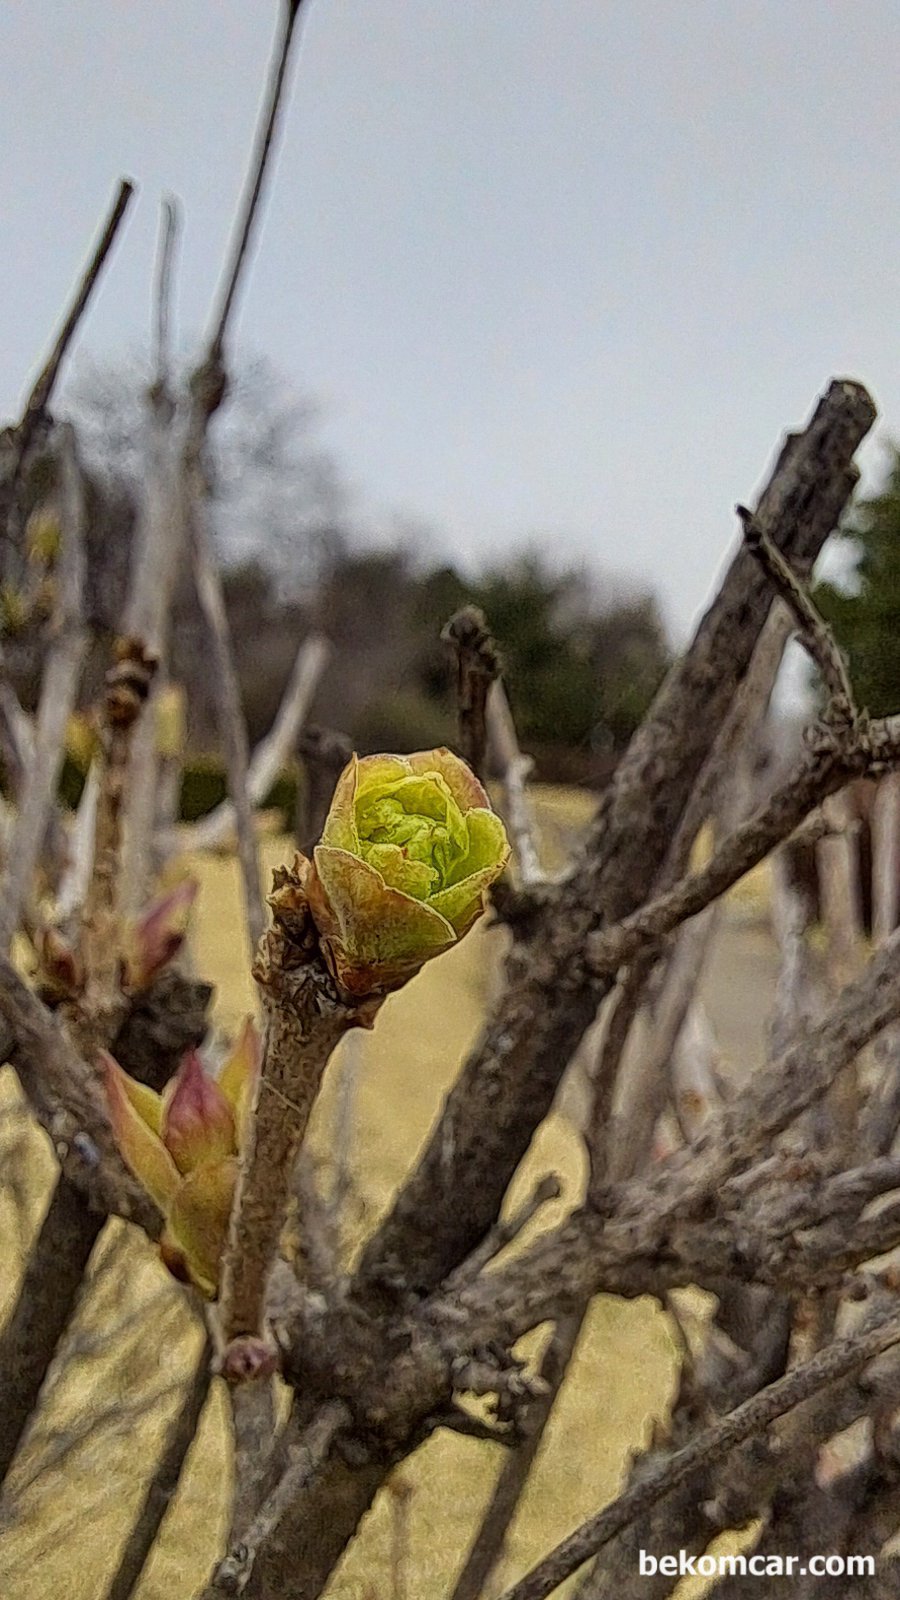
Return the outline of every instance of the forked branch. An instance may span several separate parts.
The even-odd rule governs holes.
[[[524,1578],[507,1590],[500,1600],[544,1600],[594,1554],[692,1474],[724,1460],[732,1450],[825,1387],[850,1374],[900,1341],[900,1316],[893,1310],[879,1325],[861,1334],[832,1342],[810,1360],[763,1389],[700,1433],[656,1468],[650,1476],[637,1483],[563,1542]]]

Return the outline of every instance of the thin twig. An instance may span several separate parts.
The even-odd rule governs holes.
[[[803,823],[808,813],[852,777],[900,762],[900,718],[889,718],[871,725],[866,741],[824,742],[805,756],[773,794],[747,821],[741,824],[718,845],[706,865],[616,925],[592,935],[588,942],[588,961],[596,976],[615,972],[620,965],[633,959],[645,945],[654,943],[719,897]]]
[[[230,797],[234,809],[246,920],[251,956],[261,937],[265,924],[265,913],[260,878],[260,865],[248,783],[249,759],[246,725],[231,643],[230,630],[212,547],[206,498],[192,473],[185,488],[190,500],[188,514],[196,590],[209,634],[220,731],[223,742]]]
[[[87,641],[84,613],[85,554],[84,549],[84,495],[73,430],[68,423],[58,428],[59,509],[62,534],[59,567],[59,601],[49,654],[45,665],[32,755],[17,802],[17,817],[9,847],[8,859],[0,896],[0,947],[7,951],[26,899],[54,806],[57,780],[64,754],[68,721],[75,703]]]
[[[520,882],[524,889],[532,889],[546,878],[541,865],[536,824],[527,793],[527,781],[533,766],[532,760],[520,750],[511,710],[502,679],[497,679],[490,685],[486,709],[489,744],[501,768],[507,820]]]
[[[818,610],[806,586],[798,577],[759,521],[748,508],[738,504],[736,512],[743,526],[745,544],[756,558],[789,608],[797,624],[801,639],[819,669],[829,697],[829,714],[835,717],[854,723],[858,718],[853,691],[844,657],[830,629]]]
[[[329,658],[331,646],[321,634],[311,634],[299,648],[291,676],[272,727],[251,754],[247,771],[247,786],[251,805],[255,808],[261,805],[270,791],[278,775],[295,752],[320,678]],[[221,847],[235,825],[235,809],[232,801],[226,799],[189,829],[182,829],[169,841],[173,850],[211,850]],[[340,762],[341,767],[349,760],[350,751],[348,747]],[[329,802],[337,775],[335,771],[328,796]]]
[[[345,1039],[337,1065],[338,1076],[329,1148],[330,1180],[326,1204],[337,1247],[338,1265],[342,1257],[342,1246],[346,1231],[348,1203],[354,1192],[354,1180],[352,1164],[352,1151],[357,1119],[359,1083],[363,1064],[360,1034],[351,1032]]]
[[[100,789],[100,763],[94,758],[89,768],[70,835],[70,853],[66,868],[60,880],[55,907],[55,919],[65,934],[71,921],[84,904],[92,874],[97,812]]]
[[[31,391],[16,432],[18,449],[16,476],[36,430],[46,413],[64,357],[87,307],[134,191],[133,182],[122,178],[100,238],[77,285],[75,293],[49,357]]]
[[[72,1029],[79,1048],[91,1058],[99,1047],[107,1047],[128,1006],[121,982],[123,947],[122,864],[123,858],[123,828],[134,737],[140,726],[158,663],[136,640],[122,639],[116,643],[114,664],[107,673],[101,722],[102,750],[100,781],[96,813],[92,872],[85,899],[80,945],[85,971],[84,991]]]
[[[184,523],[189,532],[196,588],[212,642],[220,731],[224,746],[231,801],[234,807],[249,940],[252,950],[260,939],[265,921],[259,877],[259,866],[248,782],[249,755],[246,729],[220,578],[215,563],[208,514],[208,486],[205,461],[209,424],[227,392],[228,377],[225,362],[225,342],[228,325],[258,213],[258,209],[283,99],[290,53],[302,0],[282,0],[282,21],[251,161],[251,175],[233,242],[231,260],[224,273],[219,310],[215,315],[205,358],[193,372],[190,382],[190,403],[182,452],[180,477]]]
[[[483,613],[476,606],[466,606],[453,615],[442,630],[441,639],[451,647],[455,657],[457,673],[457,707],[460,751],[477,776],[483,779],[488,734],[486,716],[486,709],[489,690],[499,677],[500,669],[498,654]]]
[[[171,362],[170,328],[174,260],[179,224],[179,209],[173,197],[166,197],[162,203],[160,244],[158,251],[154,294],[155,316],[154,382],[161,395],[167,394]]]
[[[604,1191],[614,1161],[627,1171],[631,1163],[618,1155],[613,1108],[626,1050],[655,962],[654,952],[646,952],[620,974],[616,988],[608,998],[603,1035],[589,1068],[590,1097],[582,1131],[589,1163],[588,1195],[591,1204],[602,1208]]]
[[[328,1455],[336,1435],[350,1420],[349,1411],[343,1401],[335,1400],[324,1405],[311,1422],[298,1443],[290,1449],[286,1467],[277,1485],[265,1501],[241,1541],[219,1565],[201,1600],[218,1600],[222,1597],[242,1594],[249,1582],[259,1551],[276,1529],[286,1511],[317,1472]]]
[[[563,1188],[557,1173],[548,1173],[539,1179],[526,1199],[508,1219],[498,1221],[460,1267],[448,1278],[445,1288],[451,1293],[463,1284],[471,1282],[518,1237],[545,1204],[560,1197]]]
[[[255,147],[251,162],[251,175],[246,189],[241,218],[234,236],[231,261],[224,275],[218,312],[214,319],[209,348],[209,361],[219,364],[222,359],[227,328],[258,213],[258,208],[280,114],[283,108],[283,94],[292,43],[303,0],[281,0],[282,8],[281,33],[276,43],[263,112],[257,131]]]
[[[26,1428],[37,1407],[46,1374],[75,1305],[90,1255],[106,1219],[102,1212],[89,1209],[80,1191],[66,1177],[60,1177],[54,1188],[44,1220],[28,1255],[24,1278],[0,1339],[0,1484],[5,1479]]]
[[[489,1505],[453,1591],[451,1600],[478,1600],[485,1593],[488,1580],[495,1571],[503,1553],[508,1531],[519,1504],[583,1326],[587,1310],[587,1302],[580,1309],[559,1318],[539,1367],[539,1376],[547,1391],[535,1395],[527,1411],[523,1426],[524,1436],[503,1462]]]
[[[181,421],[171,387],[170,311],[179,220],[177,201],[167,197],[162,206],[154,280],[153,326],[155,347],[154,376],[144,393],[145,480],[134,541],[131,579],[124,620],[125,630],[152,650],[161,664],[148,712],[136,734],[131,755],[121,889],[122,906],[133,917],[152,887],[158,860],[153,849],[160,790],[161,758],[158,750],[156,709],[168,673],[173,601],[187,542],[184,509],[180,491]]]
[[[871,887],[872,891],[872,934],[875,944],[879,943],[890,934],[897,925],[900,911],[900,774],[889,774],[878,783],[873,802],[870,821],[872,852]]]
[[[866,1333],[830,1343],[807,1362],[765,1388],[701,1432],[610,1505],[583,1525],[502,1596],[500,1600],[544,1600],[586,1561],[697,1470],[724,1460],[736,1446],[767,1428],[770,1423],[833,1382],[863,1367],[866,1363],[900,1341],[900,1318],[894,1310],[884,1321]]]

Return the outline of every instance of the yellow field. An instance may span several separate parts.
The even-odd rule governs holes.
[[[0,1542],[0,1595],[27,1600],[95,1600],[116,1557],[165,1413],[161,1405],[144,1421],[129,1419],[129,1401],[147,1385],[161,1388],[189,1369],[192,1341],[177,1296],[146,1242],[134,1237],[97,1303],[83,1317],[86,1333],[137,1314],[117,1343],[125,1361],[89,1355],[59,1380],[42,1424],[41,1448],[26,1456],[11,1486],[21,1517]],[[513,1535],[502,1575],[505,1583],[617,1491],[631,1451],[645,1442],[655,1418],[664,1415],[674,1380],[674,1354],[666,1319],[651,1301],[625,1302],[602,1296],[596,1303]],[[498,933],[479,928],[455,951],[429,966],[383,1009],[374,1032],[350,1044],[361,1051],[352,1170],[357,1192],[356,1230],[371,1228],[421,1147],[461,1058],[477,1031],[498,951]],[[414,1490],[408,1509],[410,1546],[406,1588],[395,1592],[390,1556],[396,1500],[383,1495],[331,1585],[332,1600],[443,1600],[478,1521],[501,1460],[496,1447],[440,1433],[402,1467],[402,1479]],[[200,1582],[220,1544],[229,1471],[221,1396],[210,1404],[153,1563],[139,1590],[140,1600],[182,1600]],[[197,969],[217,983],[215,1025],[230,1033],[254,1002],[240,937],[237,866],[229,857],[199,862],[203,886],[195,924]],[[564,1198],[547,1209],[546,1226],[579,1198],[584,1175],[579,1142],[564,1116],[550,1117],[516,1182],[519,1194],[543,1171],[556,1170],[564,1182]],[[549,856],[557,858],[590,809],[588,797],[548,792],[541,796],[540,815]],[[54,1439],[74,1430],[90,1411],[104,1423],[97,1437],[53,1466]],[[325,1162],[335,1108],[336,1064],[316,1112],[313,1134],[316,1151]],[[36,1195],[45,1194],[52,1164],[34,1135],[28,1182]],[[6,1266],[19,1250],[8,1209],[0,1209]],[[263,846],[267,870],[286,855],[286,842],[268,839]],[[28,1478],[49,1457],[50,1463],[33,1483]],[[6,1304],[16,1287],[6,1272]]]

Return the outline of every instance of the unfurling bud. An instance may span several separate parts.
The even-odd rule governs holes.
[[[165,1226],[160,1243],[161,1257],[175,1277],[193,1282],[208,1298],[215,1298],[236,1183],[242,1145],[246,1137],[260,1061],[259,1040],[253,1023],[248,1020],[217,1079],[207,1074],[196,1051],[187,1052],[178,1071],[162,1095],[131,1079],[108,1053],[101,1052],[110,1120],[122,1158],[164,1215]]]
[[[176,955],[184,940],[189,916],[199,889],[198,880],[188,877],[161,898],[148,907],[128,931],[128,946],[125,959],[123,986],[129,992],[143,989]]]
[[[488,887],[502,874],[510,852],[502,821],[492,810],[484,789],[464,762],[445,748],[407,756],[377,755],[352,760],[341,776],[312,863],[303,861],[303,884],[326,957],[341,988],[353,998],[382,994],[400,986],[428,960],[455,944],[484,912]]]

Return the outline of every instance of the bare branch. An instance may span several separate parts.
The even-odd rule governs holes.
[[[350,1420],[347,1407],[340,1401],[332,1401],[321,1408],[302,1435],[298,1443],[291,1447],[283,1475],[265,1502],[241,1541],[219,1565],[212,1580],[199,1600],[215,1600],[243,1593],[250,1579],[261,1547],[269,1541],[287,1511],[321,1467],[338,1433]]]
[[[231,1512],[229,1522],[228,1545],[233,1547],[242,1540],[259,1509],[268,1482],[273,1453],[277,1446],[274,1379],[263,1379],[258,1382],[228,1386],[233,1455]]]
[[[900,763],[900,716],[872,724],[864,739],[832,742],[827,735],[818,740],[763,806],[721,842],[705,866],[615,925],[591,936],[587,947],[591,970],[598,976],[614,973],[620,965],[633,959],[644,945],[656,942],[719,897],[801,825],[810,811],[854,776]]]
[[[258,209],[283,103],[283,96],[292,43],[303,0],[281,0],[281,32],[276,44],[262,115],[257,131],[255,148],[251,161],[251,173],[242,209],[242,215],[234,236],[231,261],[225,272],[221,291],[220,308],[215,316],[209,346],[209,360],[218,364],[222,359],[227,328],[258,214]]]
[[[121,903],[128,915],[135,915],[152,885],[157,864],[153,849],[160,785],[160,759],[157,746],[156,709],[160,692],[167,678],[173,600],[186,544],[185,512],[178,470],[180,443],[176,403],[169,388],[169,315],[179,218],[177,202],[170,197],[163,202],[154,289],[155,375],[145,392],[145,479],[134,540],[131,580],[124,618],[124,629],[157,657],[160,668],[148,711],[133,741],[126,811],[126,823],[121,878]]]
[[[186,488],[189,498],[189,516],[192,557],[197,593],[209,633],[220,731],[223,742],[230,795],[237,827],[238,850],[251,955],[262,935],[265,919],[258,853],[248,782],[249,764],[247,734],[221,585],[213,554],[205,493],[198,480],[199,474],[188,469]]]
[[[62,763],[69,720],[76,698],[87,641],[83,610],[84,570],[84,496],[73,431],[67,423],[57,429],[61,539],[59,566],[59,598],[50,647],[45,665],[32,754],[17,801],[17,816],[9,846],[8,859],[0,893],[0,948],[7,950],[18,923],[21,909],[30,891],[33,876],[54,807],[58,775]]]
[[[0,1483],[5,1479],[28,1423],[35,1410],[41,1388],[54,1353],[71,1315],[93,1247],[107,1219],[102,1212],[89,1210],[80,1191],[68,1179],[60,1178],[54,1189],[40,1231],[30,1251],[16,1303],[0,1337]]]
[[[97,813],[100,789],[100,768],[97,760],[93,760],[89,768],[70,836],[70,859],[60,881],[55,904],[55,920],[64,931],[85,902],[93,868]]]
[[[447,1280],[444,1290],[451,1292],[465,1283],[473,1281],[485,1267],[513,1242],[547,1203],[558,1198],[562,1192],[561,1182],[555,1173],[547,1173],[539,1180],[523,1204],[506,1220],[498,1221],[463,1264]]]
[[[133,744],[159,663],[134,639],[119,639],[116,644],[114,664],[106,674],[101,725],[102,752],[91,876],[85,900],[80,945],[85,971],[84,991],[70,1020],[78,1048],[92,1059],[98,1047],[107,1047],[129,1006],[120,981],[123,949],[123,910],[122,901],[123,827]]]
[[[294,753],[320,678],[329,658],[331,646],[322,635],[312,634],[300,646],[292,674],[271,729],[252,753],[247,770],[247,785],[251,806],[258,807],[270,791],[278,775]],[[224,801],[189,829],[181,831],[172,844],[180,850],[211,850],[221,847],[236,824],[233,801]]]
[[[527,794],[527,780],[532,767],[532,759],[521,752],[511,711],[502,680],[498,679],[490,685],[486,708],[489,744],[502,772],[507,820],[519,878],[524,889],[529,889],[545,880],[538,848],[536,824]]]
[[[504,1461],[486,1513],[454,1588],[451,1600],[480,1600],[502,1556],[506,1537],[542,1441],[547,1424],[582,1329],[587,1306],[558,1320],[540,1365],[539,1374],[545,1392],[536,1394],[526,1413],[523,1426],[524,1436]]]
[[[351,1032],[343,1044],[336,1066],[338,1079],[329,1145],[330,1178],[326,1206],[335,1243],[334,1254],[339,1266],[343,1256],[342,1248],[348,1204],[356,1189],[352,1167],[352,1148],[355,1129],[359,1085],[362,1068],[361,1037],[358,1032]]]
[[[759,1392],[699,1434],[667,1460],[563,1542],[524,1578],[507,1590],[500,1600],[544,1600],[587,1560],[624,1529],[694,1473],[724,1459],[736,1447],[818,1391],[864,1366],[867,1362],[900,1341],[900,1318],[894,1310],[876,1327],[853,1337],[833,1341],[807,1362]]]
[[[745,544],[760,563],[796,620],[801,638],[819,669],[829,697],[829,715],[847,722],[856,722],[858,715],[845,660],[831,632],[814,603],[807,589],[791,568],[764,528],[746,507],[738,505],[735,510],[743,526]]]
[[[900,773],[893,773],[882,778],[877,787],[872,810],[871,825],[873,861],[872,866],[872,931],[875,944],[882,942],[897,925],[900,914]]]
[[[353,1026],[371,1026],[382,1001],[380,995],[356,1003],[340,996],[317,945],[310,939],[309,911],[300,880],[295,869],[278,869],[270,901],[274,922],[261,946],[253,973],[263,995],[266,1017],[262,1067],[251,1139],[240,1178],[222,1270],[221,1323],[225,1348],[222,1369],[235,1382],[274,1362],[274,1351],[264,1320],[265,1289],[286,1214],[294,1168],[327,1062],[340,1037]]]
[[[104,1214],[112,1212],[138,1222],[153,1238],[161,1226],[156,1208],[125,1170],[111,1132],[100,1087],[93,1071],[74,1051],[56,1020],[32,993],[10,962],[0,955],[0,1018],[9,1025],[15,1043],[9,1055],[33,1110],[49,1134],[64,1172]]]
[[[170,325],[174,260],[179,224],[179,210],[176,201],[170,196],[164,199],[162,205],[160,244],[158,254],[154,299],[155,311],[154,386],[161,402],[167,395],[171,360]]]
[[[479,778],[483,778],[488,734],[486,716],[486,707],[490,688],[499,679],[500,667],[498,655],[484,615],[476,606],[466,606],[453,615],[442,630],[441,637],[455,654],[457,673],[457,702],[459,748],[464,758]]]
[[[669,850],[679,820],[714,739],[745,676],[771,604],[770,586],[749,553],[739,552],[693,642],[675,666],[615,774],[581,867],[562,885],[543,919],[533,962],[520,961],[506,1001],[499,1003],[446,1101],[442,1115],[414,1173],[364,1253],[360,1274],[376,1291],[437,1284],[466,1255],[495,1219],[510,1177],[551,1102],[565,1066],[609,986],[607,978],[594,980],[584,966],[586,937],[598,924],[626,919],[645,900]],[[857,476],[851,457],[875,418],[871,400],[858,385],[833,382],[803,433],[788,441],[756,513],[776,543],[804,570],[834,527]]]
[[[44,1220],[29,1253],[23,1280],[0,1339],[0,1480],[5,1476],[26,1426],[37,1407],[44,1379],[76,1304],[89,1258],[105,1223],[104,1192],[89,1193],[64,1172],[55,1185]],[[211,994],[208,986],[191,984],[171,972],[164,974],[133,1004],[114,1042],[115,1054],[132,1076],[159,1089],[174,1069],[184,1050],[199,1043],[206,1031],[205,1008]],[[88,1123],[79,1116],[73,1142],[89,1176],[94,1174],[102,1158]],[[28,1076],[14,1052],[26,1090]],[[58,1083],[48,1096],[47,1112],[51,1110]],[[140,1220],[154,1222],[153,1209]],[[78,1073],[87,1073],[83,1064],[76,1058]],[[96,1086],[86,1078],[93,1099]]]
[[[134,184],[122,178],[101,236],[81,277],[50,355],[31,391],[17,430],[18,456],[15,478],[39,423],[45,416],[64,357],[86,309],[134,192]]]
[[[847,1062],[900,1012],[900,936],[897,932],[816,1027],[803,1032],[707,1122],[699,1141],[650,1175],[619,1187],[610,1198],[608,1214],[581,1212],[490,1275],[489,1284],[464,1287],[456,1296],[457,1309],[470,1313],[469,1332],[474,1339],[513,1338],[602,1287],[641,1293],[656,1281],[656,1292],[666,1283],[708,1283],[716,1277],[714,1229],[699,1222],[712,1195],[721,1207],[723,1185],[770,1150],[774,1138],[826,1091]],[[749,1227],[735,1250],[733,1230],[726,1230],[718,1275],[762,1278],[759,1254],[751,1248]],[[776,1247],[769,1268],[782,1253]],[[781,1255],[781,1274],[788,1270]]]
[[[299,790],[294,827],[296,842],[301,852],[309,858],[320,840],[338,778],[352,756],[352,743],[347,735],[337,730],[311,725],[303,731],[298,742],[297,752],[303,765],[303,781]]]

